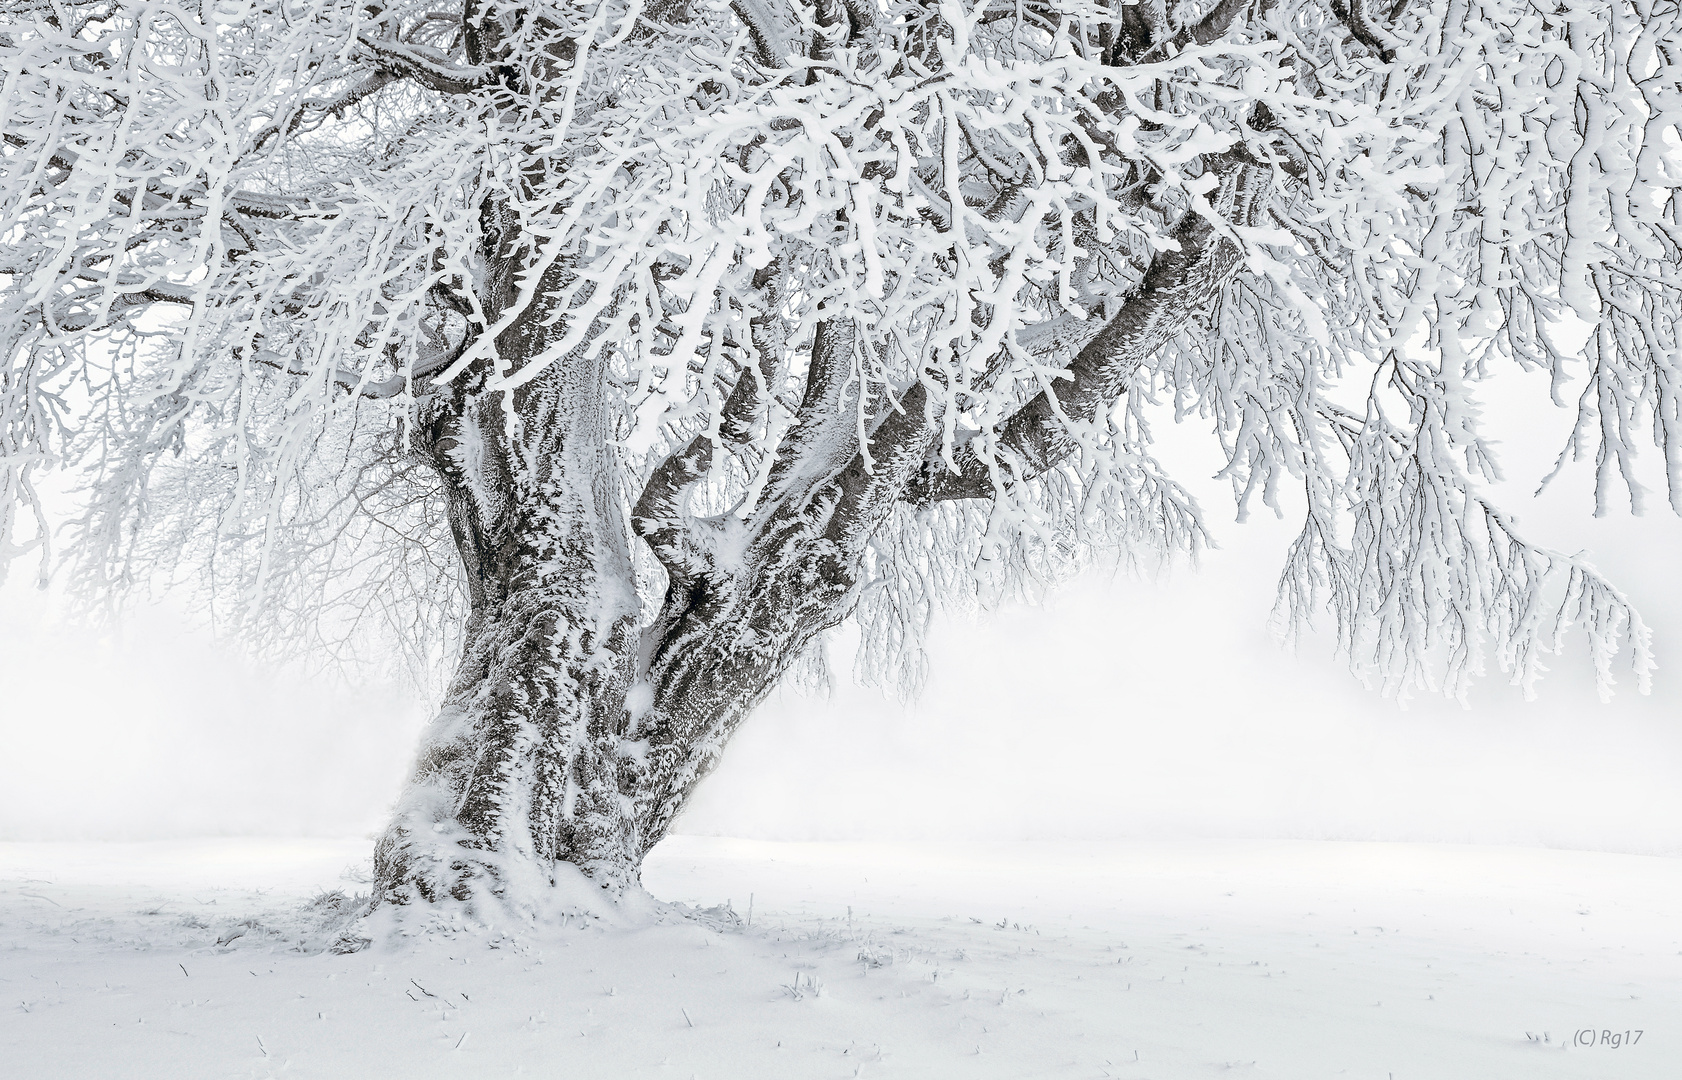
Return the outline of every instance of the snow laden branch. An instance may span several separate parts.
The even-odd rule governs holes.
[[[1617,641],[1628,636],[1638,690],[1648,692],[1653,664],[1648,630],[1622,593],[1602,579],[1585,560],[1532,546],[1517,534],[1510,520],[1473,489],[1457,466],[1454,447],[1426,396],[1416,402],[1420,423],[1398,428],[1380,414],[1369,415],[1359,438],[1358,466],[1347,479],[1357,507],[1347,543],[1338,541],[1338,526],[1312,504],[1302,533],[1291,546],[1275,613],[1287,635],[1303,628],[1303,613],[1328,605],[1335,616],[1339,646],[1359,676],[1405,698],[1415,688],[1444,691],[1464,701],[1472,679],[1484,673],[1492,649],[1498,665],[1530,698],[1545,667],[1543,655],[1561,651],[1566,630],[1576,623],[1587,630],[1602,698],[1610,698]]]
[[[576,3],[95,0],[11,5],[0,16],[0,307],[0,556],[50,555],[41,474],[61,467],[82,485],[59,543],[81,594],[105,598],[182,583],[269,654],[405,659],[442,698],[408,793],[379,851],[383,897],[510,896],[564,864],[623,888],[745,715],[848,618],[864,628],[864,673],[916,687],[922,631],[940,609],[1041,592],[1094,562],[1153,559],[1210,542],[1204,511],[1152,453],[1153,432],[1170,419],[1209,431],[1242,515],[1258,503],[1305,520],[1281,584],[1280,619],[1292,627],[1329,605],[1354,670],[1387,690],[1461,693],[1490,658],[1528,688],[1570,621],[1585,627],[1605,687],[1622,652],[1646,678],[1647,635],[1627,601],[1588,565],[1521,540],[1484,491],[1498,473],[1479,423],[1479,388],[1503,372],[1541,371],[1578,421],[1558,466],[1593,458],[1602,510],[1621,486],[1640,509],[1635,453],[1653,439],[1680,509],[1677,8],[1675,1],[1154,0],[1132,3],[929,0],[604,0]]]

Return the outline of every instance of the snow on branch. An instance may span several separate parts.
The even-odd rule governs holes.
[[[1312,500],[1304,529],[1292,545],[1280,583],[1276,619],[1287,636],[1307,628],[1316,609],[1327,606],[1336,618],[1338,646],[1358,676],[1405,701],[1416,689],[1439,690],[1464,702],[1473,677],[1484,675],[1492,650],[1498,669],[1532,698],[1546,653],[1561,651],[1566,630],[1575,623],[1586,631],[1601,697],[1609,697],[1614,684],[1613,661],[1627,638],[1637,689],[1647,693],[1653,666],[1649,631],[1627,599],[1584,559],[1534,546],[1516,533],[1507,517],[1475,493],[1453,458],[1454,450],[1429,401],[1420,401],[1421,420],[1411,430],[1392,427],[1379,414],[1370,415],[1356,447],[1347,498],[1355,507],[1347,541],[1340,539],[1331,501]]]
[[[1622,599],[1581,563],[1521,545],[1475,486],[1495,468],[1478,426],[1478,385],[1504,367],[1546,370],[1579,419],[1567,457],[1594,458],[1602,508],[1620,483],[1639,507],[1633,455],[1651,437],[1664,455],[1671,504],[1682,510],[1678,31],[1673,1],[1265,0],[1140,4],[963,2],[527,3],[439,12],[418,1],[248,0],[230,5],[104,0],[10,6],[0,18],[0,238],[0,561],[47,545],[37,480],[48,465],[77,469],[90,485],[66,546],[90,590],[175,574],[148,536],[233,567],[224,605],[245,623],[341,595],[328,579],[356,582],[353,623],[402,627],[457,608],[472,590],[447,572],[464,514],[503,514],[494,481],[519,463],[491,444],[520,438],[517,410],[557,374],[601,365],[605,479],[657,567],[643,576],[648,621],[673,581],[746,576],[820,550],[838,560],[887,666],[943,595],[965,602],[1052,582],[1092,562],[1206,543],[1204,513],[1151,453],[1152,424],[1172,418],[1212,429],[1241,511],[1303,496],[1306,520],[1285,595],[1333,605],[1354,663],[1388,685],[1463,690],[1487,640],[1528,686],[1561,587],[1602,655],[1644,639]],[[439,491],[458,482],[473,498],[440,511]]]

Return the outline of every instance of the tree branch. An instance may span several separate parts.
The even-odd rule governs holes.
[[[380,380],[366,381],[364,373],[333,367],[329,380],[340,388],[369,400],[383,400],[395,397],[409,389],[412,385],[448,367],[462,350],[458,348],[417,365],[407,374],[398,374]],[[300,368],[286,362],[277,354],[258,350],[250,356],[256,362],[294,376],[303,377],[318,375],[318,369]]]
[[[778,19],[765,0],[731,0],[731,8],[746,26],[754,41],[757,61],[770,69],[780,67],[794,51],[785,32],[786,28]]]
[[[1245,15],[1246,22],[1251,21],[1272,7],[1274,0],[1220,0],[1202,19],[1181,29],[1175,36],[1175,44],[1182,48],[1188,44],[1207,45],[1221,38],[1241,13]]]
[[[272,140],[291,135],[309,119],[338,114],[406,74],[383,69],[377,70],[366,79],[329,98],[301,103],[291,117],[284,125],[278,122],[271,123],[253,138],[251,145],[254,152],[262,152]]]
[[[1091,423],[1124,394],[1135,371],[1214,301],[1241,263],[1242,250],[1203,213],[1187,211],[1170,234],[1176,247],[1157,253],[1137,289],[1117,313],[1070,361],[1067,375],[1016,411],[995,429],[991,459],[984,457],[976,437],[955,451],[955,471],[937,456],[926,459],[904,490],[903,499],[918,506],[955,499],[992,498],[1001,484],[1020,482],[1043,474],[1076,452],[1079,443],[1071,427]],[[1229,220],[1249,225],[1264,205],[1269,171],[1226,155],[1218,204]]]
[[[1366,10],[1368,0],[1330,0],[1330,7],[1333,13],[1349,30],[1351,35],[1387,64],[1396,61],[1395,49],[1385,42],[1386,32],[1382,25],[1373,21]],[[1405,8],[1407,0],[1394,0],[1384,20],[1393,23]]]
[[[490,65],[459,66],[438,50],[395,40],[358,35],[358,41],[376,56],[380,71],[396,77],[406,78],[428,89],[447,94],[465,94],[492,84],[496,76]],[[347,102],[335,106],[342,109]]]

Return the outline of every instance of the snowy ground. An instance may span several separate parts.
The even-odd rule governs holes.
[[[271,931],[298,925],[298,907],[325,889],[354,889],[368,841],[208,841],[119,844],[0,844],[0,1076],[26,1078],[366,1077],[753,1078],[897,1077],[1366,1078],[1373,1080],[1631,1080],[1682,1075],[1682,859],[1512,848],[1279,841],[931,845],[795,844],[674,837],[651,858],[645,881],[658,897],[707,905],[728,901],[752,925],[724,932],[683,921],[631,930],[562,929],[516,943],[480,937],[430,938],[349,955],[302,954]],[[223,947],[215,943],[249,918],[257,924]]]

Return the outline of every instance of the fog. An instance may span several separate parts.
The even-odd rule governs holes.
[[[915,708],[895,708],[873,693],[845,686],[828,702],[783,695],[748,723],[684,821],[690,831],[797,838],[1227,836],[1463,841],[1682,853],[1682,696],[1675,677],[1682,630],[1668,602],[1679,585],[1673,562],[1642,568],[1640,596],[1648,599],[1662,666],[1646,698],[1627,684],[1608,704],[1599,701],[1579,634],[1528,704],[1516,690],[1490,678],[1474,689],[1469,710],[1439,698],[1416,699],[1406,710],[1355,683],[1322,640],[1307,642],[1295,657],[1274,645],[1263,624],[1287,530],[1263,528],[1166,583],[1082,582],[1044,610],[1013,610],[979,626],[947,626],[936,636],[931,683]]]
[[[1528,704],[1496,674],[1477,684],[1468,707],[1423,695],[1405,709],[1354,682],[1320,638],[1285,653],[1265,629],[1277,571],[1293,525],[1266,517],[1239,527],[1215,484],[1198,488],[1222,547],[1161,580],[1091,577],[1068,585],[1043,608],[1008,608],[978,622],[943,621],[931,638],[931,681],[910,706],[853,684],[846,636],[831,642],[837,688],[829,698],[779,692],[750,718],[677,827],[684,832],[788,839],[1262,836],[1500,842],[1682,854],[1682,586],[1682,524],[1659,504],[1641,519],[1616,506],[1596,520],[1582,469],[1540,501],[1529,496],[1568,414],[1533,429],[1515,409],[1506,431],[1512,479],[1499,493],[1528,535],[1560,551],[1584,551],[1638,603],[1652,627],[1660,666],[1651,696],[1638,695],[1627,677],[1609,704],[1598,700],[1580,634]],[[132,839],[197,835],[366,835],[378,828],[406,770],[425,709],[391,685],[346,686],[261,672],[163,606],[146,609],[113,638],[71,627],[16,575],[0,597],[0,839]],[[1215,471],[1206,449],[1188,449],[1177,467],[1199,476]]]

